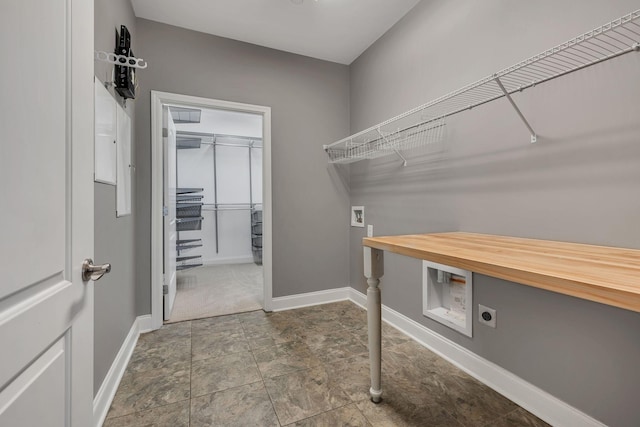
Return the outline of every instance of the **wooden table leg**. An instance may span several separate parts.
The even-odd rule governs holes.
[[[364,246],[364,274],[367,279],[368,286],[367,295],[368,335],[370,365],[371,385],[370,391],[371,399],[374,403],[380,403],[382,392],[381,385],[381,295],[379,286],[380,280],[384,273],[384,268],[383,251]]]

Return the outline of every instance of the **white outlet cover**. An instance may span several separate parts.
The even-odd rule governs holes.
[[[478,306],[478,319],[480,323],[488,326],[494,328],[496,328],[496,321],[497,317],[496,314],[496,310],[485,306],[480,304]],[[491,316],[491,320],[485,320],[482,316],[483,312],[488,312]]]
[[[373,225],[369,224],[367,226],[367,237],[373,237]]]

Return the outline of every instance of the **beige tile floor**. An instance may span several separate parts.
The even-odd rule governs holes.
[[[115,397],[105,422],[104,427],[135,426],[199,427],[204,426],[294,426],[298,427],[341,426],[486,426],[497,427],[518,426],[535,427],[548,425],[391,327],[383,324],[383,402],[376,405],[368,397],[369,379],[366,326],[366,312],[349,301],[336,303],[269,314],[260,311],[175,323],[141,336]]]

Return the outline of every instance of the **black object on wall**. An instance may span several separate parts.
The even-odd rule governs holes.
[[[135,99],[135,77],[135,68],[126,66],[116,65],[115,68],[115,91],[121,96],[126,99]],[[116,42],[115,53],[119,55],[130,57],[134,56],[131,46],[131,36],[126,26],[121,24],[120,34],[116,29]],[[119,62],[126,63],[126,61],[123,57]]]

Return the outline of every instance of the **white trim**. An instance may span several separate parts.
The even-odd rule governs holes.
[[[348,300],[349,298],[351,287],[345,287],[343,288],[339,288],[321,291],[293,295],[281,297],[273,298],[273,311],[280,311],[317,305],[340,301]]]
[[[539,388],[531,384],[512,373],[438,334],[398,312],[383,305],[382,310],[382,319],[386,322],[445,359],[475,378],[551,425],[566,426],[604,427],[605,425],[586,414]],[[366,309],[366,295],[350,287],[349,299],[356,304]]]
[[[162,282],[163,260],[163,224],[162,209],[163,187],[162,167],[163,163],[162,136],[162,104],[191,106],[229,110],[259,114],[263,115],[263,260],[264,288],[263,307],[265,311],[272,311],[272,204],[271,197],[272,193],[271,166],[271,107],[239,103],[156,91],[151,91],[151,183],[152,187],[151,202],[151,307],[152,325],[154,329],[161,328],[163,321],[163,305]]]
[[[151,331],[155,329],[153,327],[152,316],[150,315],[144,315],[142,316],[138,316],[137,319],[138,330],[139,334],[146,333]]]
[[[271,145],[271,109],[268,107],[264,107],[263,120],[263,218],[263,250],[262,248],[264,285],[263,308],[266,311],[273,311],[272,300],[273,296],[272,291],[272,193],[272,168]]]
[[[94,426],[98,427],[102,426],[119,385],[135,347],[140,333],[151,331],[152,329],[151,315],[144,315],[137,318],[133,323],[130,330],[117,354],[96,395],[93,401],[93,414]]]

